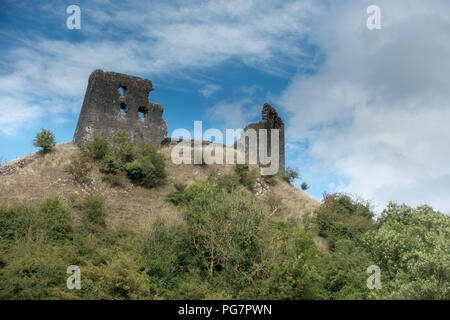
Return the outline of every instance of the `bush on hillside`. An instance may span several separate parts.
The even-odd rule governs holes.
[[[362,244],[371,255],[382,271],[383,281],[382,289],[376,293],[377,298],[383,297],[393,299],[435,299],[446,300],[450,299],[450,216],[435,211],[430,207],[425,205],[414,208],[408,206],[390,203],[377,221],[373,228],[366,233],[362,239]]]
[[[120,166],[116,161],[114,157],[110,155],[106,155],[104,158],[104,166],[102,170],[103,172],[104,173],[108,175],[115,175],[119,173],[120,171]]]
[[[115,159],[119,164],[123,166],[127,163],[133,161],[135,157],[131,138],[126,130],[119,130],[113,135],[112,140],[113,144],[111,152]]]
[[[15,240],[21,239],[28,235],[31,236],[30,232],[36,235],[40,228],[39,224],[38,215],[36,214],[36,210],[25,206],[12,206],[12,207],[0,205],[0,240]]]
[[[125,168],[127,175],[133,183],[150,188],[155,186],[161,182],[165,177],[165,168],[164,158],[159,154],[151,143],[145,142],[141,142],[136,149],[136,155],[137,159],[132,162],[126,163]]]
[[[95,137],[94,139],[87,144],[86,148],[90,154],[91,157],[96,160],[102,160],[108,153],[109,155],[110,148],[109,144],[105,138],[103,137]]]
[[[38,211],[41,223],[46,229],[46,234],[48,238],[53,240],[70,239],[73,229],[73,225],[72,220],[68,211],[56,196],[52,196],[48,198],[43,200],[40,205]]]
[[[42,128],[41,132],[37,133],[35,138],[33,140],[33,146],[41,148],[41,152],[43,153],[47,153],[53,150],[53,148],[56,144],[55,137],[54,133],[53,133],[49,130]]]
[[[330,248],[334,249],[336,241],[339,239],[354,239],[368,230],[372,227],[374,223],[373,219],[374,215],[369,202],[359,201],[351,198],[349,195],[336,193],[337,194],[325,194],[321,206],[317,209],[316,216],[316,220],[318,227],[319,235],[327,239],[329,243]]]
[[[287,167],[284,171],[283,175],[282,176],[283,180],[284,180],[290,184],[291,184],[300,177],[298,172],[299,171],[295,169],[290,167]]]
[[[82,153],[82,154],[75,158],[71,160],[71,163],[67,165],[64,169],[65,172],[71,176],[74,181],[80,184],[88,184],[91,180],[89,176],[90,172],[91,172],[92,168],[86,155]]]
[[[167,195],[167,199],[168,201],[173,203],[173,204],[177,205],[181,204],[184,200],[185,196],[185,190],[187,186],[188,185],[176,183],[174,185],[175,191],[170,193]]]
[[[251,191],[253,191],[254,186],[256,179],[256,173],[252,170],[250,170],[249,165],[246,163],[242,164],[236,164],[235,167],[235,173],[237,174],[239,182],[246,187]]]
[[[105,216],[106,218],[106,212],[104,206],[104,201],[101,197],[90,195],[85,198],[82,208],[83,219],[85,223],[90,224],[101,227],[106,227]]]

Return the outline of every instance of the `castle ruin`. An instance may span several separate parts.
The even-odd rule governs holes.
[[[277,152],[271,149],[272,143],[271,139],[272,135],[272,130],[274,129],[278,130],[278,141],[279,167],[278,174],[283,173],[285,168],[285,155],[284,132],[284,124],[277,112],[269,103],[265,103],[262,109],[262,120],[260,121],[248,124],[243,130],[239,138],[235,143],[234,147],[245,151],[245,155],[249,156],[251,161],[258,164],[262,162],[260,158],[262,153],[270,157],[272,155],[272,151]],[[251,154],[249,146],[250,138],[248,134],[249,130],[254,130],[256,141],[256,154]],[[267,134],[265,143],[261,143],[261,136],[260,129],[266,130]]]
[[[167,125],[162,116],[164,110],[162,106],[149,101],[148,97],[150,92],[154,89],[150,80],[124,74],[112,72],[108,72],[98,69],[91,73],[75,133],[73,139],[73,145],[79,145],[91,140],[95,137],[104,137],[110,141],[113,135],[119,130],[126,130],[134,143],[144,140],[151,142],[158,148],[171,141],[167,136]],[[257,133],[257,150],[263,150],[264,154],[271,156],[271,144],[272,130],[277,128],[278,136],[279,167],[278,174],[284,172],[285,164],[284,123],[274,108],[266,103],[262,110],[262,120],[247,125],[234,145],[235,148],[245,148],[245,155],[250,156],[252,163],[261,163],[260,158],[261,152],[257,152],[256,156],[249,154],[249,140],[248,133],[254,129]],[[267,143],[261,144],[259,129],[265,129],[267,133]]]
[[[162,116],[164,107],[148,100],[149,93],[154,89],[150,80],[124,74],[99,70],[95,70],[90,75],[86,92],[73,140],[74,145],[78,145],[90,140],[95,137],[102,136],[110,140],[117,130],[124,129],[129,133],[134,144],[142,139],[152,142],[156,147],[160,147],[162,142],[167,138],[167,125]]]

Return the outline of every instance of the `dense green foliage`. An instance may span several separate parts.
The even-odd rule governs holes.
[[[325,194],[324,196],[323,203],[317,212],[316,218],[319,235],[327,239],[330,247],[333,250],[337,241],[343,239],[353,240],[359,235],[370,229],[374,223],[373,218],[373,213],[370,207],[370,203],[353,200],[350,196],[343,194]]]
[[[85,224],[91,224],[95,226],[104,227],[106,226],[105,218],[106,214],[104,207],[104,200],[99,197],[90,195],[85,198],[83,205],[83,219]]]
[[[123,187],[127,176],[133,184],[151,188],[161,184],[166,175],[165,170],[165,164],[163,156],[157,152],[156,148],[149,142],[142,141],[134,146],[129,135],[125,130],[118,130],[112,138],[113,143],[111,146],[106,139],[102,137],[97,137],[80,148],[80,156],[72,160],[70,164],[66,166],[65,172],[71,175],[74,181],[82,184],[90,182],[89,175],[91,168],[88,160],[102,161],[102,166],[100,171],[104,174],[103,181],[107,182],[114,187]]]
[[[125,170],[130,180],[139,185],[151,188],[157,185],[165,177],[164,164],[165,166],[163,157],[159,154],[151,143],[144,142],[142,141],[137,147],[135,153],[135,160],[132,162],[125,163]]]
[[[109,144],[105,138],[103,137],[95,137],[94,139],[87,144],[87,150],[89,151],[92,158],[98,160],[102,160],[110,152],[110,148]]]
[[[366,233],[362,240],[362,245],[371,255],[383,272],[386,284],[379,296],[396,299],[450,299],[450,217],[434,211],[428,206],[421,206],[414,209],[405,205],[399,205],[391,203],[385,210],[373,229]]]
[[[71,206],[64,206],[56,196],[46,199],[36,208],[21,206],[0,206],[0,299],[449,299],[450,289],[449,217],[426,206],[411,208],[405,205],[390,204],[375,222],[369,203],[341,194],[326,195],[312,222],[301,228],[293,221],[279,221],[270,215],[271,210],[240,184],[236,176],[230,175],[207,180],[190,185],[176,184],[174,192],[167,197],[169,201],[183,208],[185,215],[184,223],[169,224],[161,218],[157,219],[150,231],[135,231],[107,227],[106,220],[108,213],[103,199],[93,196],[70,200]],[[66,286],[68,265],[78,265],[81,269],[81,290],[69,290]],[[381,268],[381,290],[369,290],[365,284],[369,275],[366,271],[372,264]],[[313,239],[318,232],[330,243],[329,252],[320,252]],[[139,157],[147,154],[144,146]]]
[[[324,272],[325,296],[332,299],[450,299],[450,220],[449,216],[433,211],[431,207],[425,206],[414,208],[408,206],[390,203],[375,223],[372,219],[373,214],[368,203],[353,200],[346,194],[325,195],[324,201],[317,213],[317,226],[320,234],[329,239],[331,251],[323,268]],[[371,265],[377,265],[381,271],[381,290],[368,290],[364,281],[369,276],[363,272]]]
[[[41,148],[41,151],[44,153],[50,152],[56,144],[55,137],[55,135],[49,130],[42,128],[41,132],[38,132],[33,140],[33,146]]]

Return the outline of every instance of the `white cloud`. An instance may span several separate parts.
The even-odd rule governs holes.
[[[203,96],[208,98],[209,97],[216,92],[221,90],[222,88],[221,86],[214,84],[206,84],[200,91],[200,92]]]
[[[32,123],[41,117],[43,110],[39,106],[33,105],[29,105],[17,104],[17,102],[21,100],[17,98],[3,97],[0,96],[0,104],[2,112],[0,112],[0,133],[8,135],[15,135],[19,133],[22,126],[26,126]],[[3,112],[8,111],[10,112]]]
[[[305,140],[309,142],[308,156],[324,161],[317,170],[334,174],[343,178],[347,182],[337,186],[338,190],[355,193],[375,201],[381,209],[389,200],[407,203],[413,205],[428,203],[443,211],[450,212],[450,150],[449,146],[450,136],[450,32],[449,1],[422,2],[418,1],[380,1],[382,30],[369,31],[365,25],[365,8],[371,3],[341,2],[331,5],[326,24],[317,25],[314,29],[313,36],[327,59],[316,75],[298,75],[280,97],[279,103],[288,114],[287,125],[289,138],[295,140]]]
[[[266,72],[278,73],[283,72],[283,68],[306,55],[302,50],[301,40],[308,30],[304,22],[317,10],[310,0],[301,2],[292,1],[280,3],[276,1],[211,1],[201,1],[164,3],[133,1],[125,5],[119,1],[96,1],[82,5],[82,19],[81,40],[74,41],[45,38],[39,31],[34,36],[31,31],[28,39],[20,39],[20,46],[1,50],[5,61],[14,61],[8,65],[8,72],[0,74],[0,96],[10,96],[9,104],[2,106],[3,119],[14,121],[10,126],[20,127],[25,125],[28,117],[17,117],[13,116],[21,106],[26,106],[45,100],[45,104],[54,110],[70,101],[71,107],[61,109],[62,113],[77,111],[80,105],[74,107],[73,102],[82,100],[88,77],[93,70],[98,68],[139,75],[145,73],[151,75],[160,74],[183,77],[188,69],[190,75],[234,58],[251,66],[261,68]],[[40,8],[51,15],[53,5],[47,3]],[[208,87],[203,92],[207,95],[218,88]],[[65,29],[60,32],[73,32]],[[16,92],[14,97],[9,92]],[[53,115],[58,118],[58,111]],[[54,5],[62,6],[55,1]]]
[[[258,111],[260,110],[261,106],[255,105],[252,98],[247,97],[240,100],[231,102],[225,101],[219,102],[207,110],[207,115],[213,123],[220,124],[222,128],[231,129],[242,129],[249,123],[251,119],[258,115]]]

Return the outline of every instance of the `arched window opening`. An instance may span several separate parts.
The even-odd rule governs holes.
[[[120,86],[118,89],[119,93],[121,96],[125,96],[127,89],[125,86]]]
[[[127,105],[125,103],[121,103],[120,106],[120,110],[121,114],[126,114],[128,110]]]

